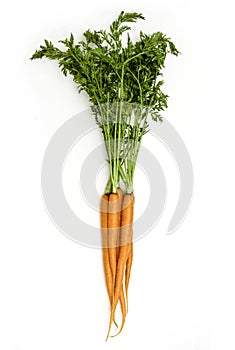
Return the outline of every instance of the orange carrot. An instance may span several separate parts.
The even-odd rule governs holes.
[[[127,313],[126,304],[126,303],[123,286],[122,287],[119,298],[122,315],[122,324],[120,330],[121,330],[124,325],[125,318]],[[121,230],[121,213],[123,197],[123,193],[121,189],[122,188],[118,188],[117,191],[119,198],[119,214],[118,212],[119,218],[120,228]],[[119,229],[119,233],[118,244],[116,248],[117,262],[118,262],[120,246],[120,235],[121,233]]]
[[[104,194],[101,199],[100,209],[101,225],[102,242],[103,260],[104,272],[105,276],[106,286],[110,303],[110,307],[112,305],[113,291],[113,284],[112,273],[109,261],[108,242],[108,204],[109,196],[106,194]],[[118,326],[115,320],[114,321],[115,325]]]
[[[117,247],[119,243],[119,232],[120,228],[119,209],[119,198],[117,193],[111,193],[109,196],[108,222],[108,240],[109,256],[109,260],[112,273],[113,288],[113,292],[114,290],[116,271],[117,261]]]
[[[112,274],[109,262],[108,247],[108,201],[109,199],[107,194],[104,194],[101,199],[100,211],[101,219],[101,227],[103,254],[103,262],[105,275],[106,283],[107,290],[110,301],[111,304],[112,302]]]
[[[123,207],[121,215],[121,234],[120,241],[119,256],[116,271],[115,285],[112,305],[108,332],[106,340],[108,339],[110,332],[112,323],[114,319],[115,310],[123,287],[123,282],[126,264],[130,253],[132,238],[132,224],[133,220],[134,200],[134,194],[125,194],[123,201]],[[121,330],[124,324],[125,319],[123,319]]]

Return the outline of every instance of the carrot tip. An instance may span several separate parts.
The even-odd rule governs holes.
[[[118,327],[118,325],[116,321],[115,320],[113,321],[115,326],[116,326],[117,329]]]
[[[125,323],[125,319],[124,317],[122,324],[122,325],[119,331],[118,330],[118,334],[117,332],[116,334],[111,336],[111,337],[115,337],[119,335],[122,331]]]

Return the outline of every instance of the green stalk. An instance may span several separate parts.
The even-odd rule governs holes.
[[[171,40],[164,34],[159,31],[150,35],[140,32],[138,41],[132,41],[129,36],[130,24],[144,18],[142,14],[134,12],[126,12],[122,11],[110,26],[108,31],[104,30],[95,31],[87,30],[83,35],[83,40],[75,42],[73,34],[59,42],[64,45],[64,49],[60,49],[48,40],[32,55],[31,59],[40,59],[45,57],[51,60],[57,60],[62,73],[66,76],[70,74],[77,85],[78,92],[85,91],[89,97],[90,102],[99,108],[106,149],[109,161],[110,177],[105,191],[116,192],[120,177],[125,184],[128,193],[133,192],[133,180],[140,143],[145,132],[145,122],[147,118],[141,112],[147,105],[154,121],[162,121],[159,112],[167,108],[167,100],[168,96],[160,90],[164,80],[157,80],[161,75],[167,53],[178,56],[179,52]],[[134,127],[131,126],[131,115],[124,103],[135,105],[140,104],[140,111],[136,111]],[[115,125],[109,120],[110,106],[116,104]],[[124,33],[128,34],[127,44],[123,45],[122,37]],[[106,102],[107,108],[102,108]]]

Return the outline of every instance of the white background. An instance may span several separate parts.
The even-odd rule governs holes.
[[[16,0],[2,3],[1,8],[1,125],[0,129],[1,171],[0,302],[0,350],[76,350],[126,349],[197,350],[235,349],[235,295],[234,272],[235,267],[234,182],[234,133],[234,37],[232,1],[190,1],[182,0],[138,1],[55,1]],[[101,252],[78,245],[61,234],[51,222],[43,206],[40,189],[40,174],[42,157],[50,138],[60,125],[74,115],[88,106],[86,96],[78,95],[71,79],[63,78],[54,62],[44,61],[32,62],[28,59],[45,37],[54,41],[64,38],[71,32],[79,34],[88,28],[100,29],[108,25],[122,9],[142,12],[147,20],[134,28],[149,32],[160,30],[169,35],[183,54],[178,58],[170,58],[167,62],[165,91],[170,95],[169,108],[164,115],[175,126],[187,145],[192,158],[195,176],[194,198],[188,215],[181,227],[170,237],[165,233],[177,199],[178,185],[177,173],[167,152],[159,151],[168,184],[168,202],[162,219],[151,233],[135,244],[134,261],[129,299],[129,312],[124,331],[119,337],[105,341],[108,319],[108,305],[103,276]]]

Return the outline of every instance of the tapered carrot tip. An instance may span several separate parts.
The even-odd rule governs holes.
[[[110,324],[106,338],[106,342],[107,341],[110,335],[111,327],[111,326]]]
[[[107,341],[110,335],[112,324],[112,323],[114,319],[115,311],[116,307],[115,309],[114,304],[112,304],[111,312],[110,317],[109,325],[107,334],[106,341]]]
[[[125,319],[124,317],[120,330],[118,331],[119,332],[114,335],[111,335],[111,337],[115,337],[119,335],[122,331],[125,323]]]
[[[116,334],[111,336],[111,337],[115,337],[121,333],[123,329],[125,322],[127,312],[126,309],[122,316],[122,323],[120,329]]]

